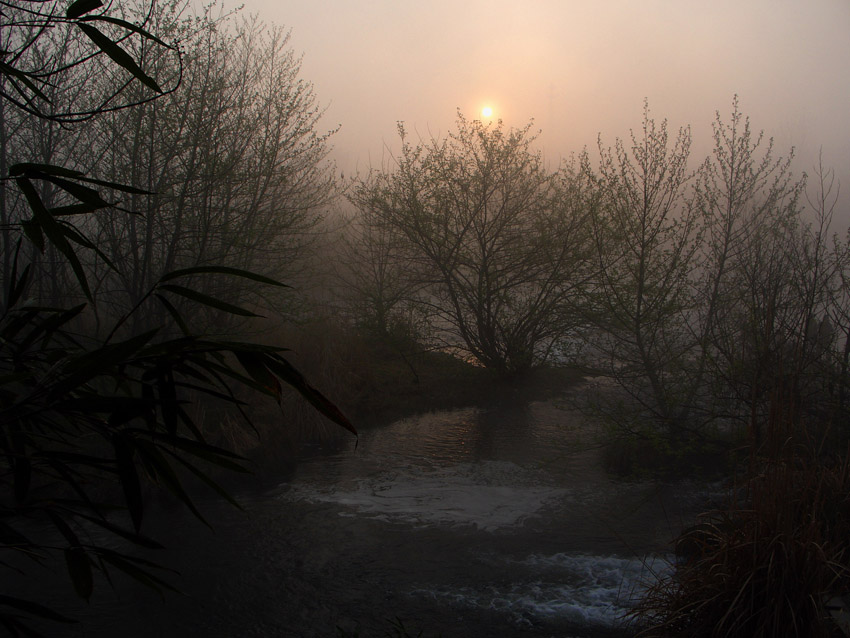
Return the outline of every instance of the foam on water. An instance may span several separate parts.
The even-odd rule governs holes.
[[[523,560],[505,560],[506,566],[517,571],[517,581],[504,585],[493,585],[478,589],[468,587],[454,588],[439,587],[418,589],[411,593],[446,601],[455,606],[488,609],[504,613],[519,625],[558,620],[589,625],[613,627],[619,624],[632,603],[648,584],[670,568],[669,557],[655,556],[636,558],[582,554],[572,555],[559,553],[554,555],[532,555]]]
[[[417,526],[438,525],[460,525],[473,526],[484,531],[494,531],[517,526],[566,494],[566,490],[545,484],[515,464],[506,462],[487,462],[429,468],[405,467],[403,471],[395,470],[380,472],[374,476],[330,488],[301,484],[293,486],[283,494],[285,498],[322,503],[333,503],[343,507],[341,516],[359,516]]]

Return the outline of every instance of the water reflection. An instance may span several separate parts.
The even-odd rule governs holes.
[[[172,539],[167,555],[154,557],[169,562],[181,572],[180,586],[186,596],[168,596],[165,603],[139,587],[120,582],[117,595],[100,587],[90,608],[60,604],[62,609],[85,618],[84,624],[64,635],[93,637],[110,636],[334,636],[341,630],[364,637],[387,635],[389,619],[402,618],[407,627],[426,636],[609,636],[641,581],[662,564],[679,521],[701,506],[704,488],[696,484],[617,480],[602,469],[594,428],[554,402],[524,403],[507,400],[489,406],[423,414],[362,432],[359,446],[309,453],[278,486],[240,495],[247,512],[239,512],[217,501],[200,502],[202,512],[216,523],[212,534],[182,510],[151,512],[151,532]],[[65,586],[31,582],[30,588],[65,590]]]

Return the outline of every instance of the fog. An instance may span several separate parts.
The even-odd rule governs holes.
[[[546,0],[527,5],[502,0],[455,2],[400,3],[387,0],[353,3],[325,0],[308,3],[282,3],[265,0],[247,0],[245,10],[292,31],[292,47],[303,54],[302,77],[312,82],[327,109],[324,125],[341,127],[333,142],[335,161],[346,174],[378,164],[387,147],[394,148],[398,120],[425,137],[450,131],[458,108],[469,117],[477,117],[486,104],[509,126],[522,126],[533,118],[546,159],[552,163],[586,146],[594,150],[599,132],[607,144],[640,124],[643,99],[648,99],[652,113],[675,127],[691,124],[694,138],[693,160],[707,154],[715,110],[728,115],[734,93],[755,128],[775,138],[778,152],[797,148],[797,171],[810,171],[822,147],[824,161],[846,185],[850,173],[850,85],[844,77],[850,65],[850,4],[842,0],[820,0],[810,3],[761,0],[700,3],[665,0],[588,2]]]
[[[850,294],[850,83],[850,4],[845,0],[699,3],[682,0],[491,2],[248,2],[244,13],[177,0],[106,3],[3,2],[4,61],[0,71],[0,415],[0,562],[0,625],[20,635],[57,635],[56,622],[81,621],[67,636],[445,636],[534,636],[729,635],[832,635],[844,630],[850,597]],[[819,155],[827,177],[805,192],[801,174],[816,171]],[[839,201],[821,189],[833,174],[845,185]],[[579,165],[561,169],[561,161],[585,150]]]

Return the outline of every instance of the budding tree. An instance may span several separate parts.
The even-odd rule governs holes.
[[[642,126],[638,132],[631,131],[630,143],[617,138],[614,148],[605,147],[599,139],[598,204],[593,207],[592,224],[598,264],[598,278],[590,293],[596,324],[591,343],[599,350],[601,367],[629,396],[633,404],[628,411],[640,422],[658,422],[671,433],[679,434],[682,426],[679,411],[686,380],[682,373],[692,344],[685,319],[690,300],[689,282],[694,268],[695,240],[697,232],[696,215],[686,200],[686,190],[690,177],[687,166],[691,140],[689,128],[680,129],[674,141],[669,140],[666,120],[657,124],[645,104]],[[586,172],[593,173],[586,156],[583,164]]]
[[[546,171],[540,154],[532,150],[531,125],[506,131],[502,123],[487,125],[458,115],[457,130],[444,139],[411,144],[403,125],[398,126],[403,148],[392,169],[378,170],[357,184],[350,199],[365,214],[374,215],[394,236],[395,245],[405,250],[404,266],[408,275],[420,288],[416,303],[427,309],[434,332],[443,334],[445,344],[461,348],[482,364],[503,374],[520,373],[547,359],[573,317],[570,308],[589,263],[585,209],[567,177]]]

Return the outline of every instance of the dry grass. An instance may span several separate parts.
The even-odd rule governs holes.
[[[762,463],[758,474],[748,479],[733,492],[725,509],[704,515],[701,523],[685,531],[677,543],[678,569],[653,584],[632,614],[644,637],[743,637],[747,638],[785,636],[813,637],[841,635],[824,606],[830,597],[850,593],[850,572],[848,568],[850,537],[850,467],[845,454],[841,460],[819,458],[808,448],[799,448]]]

